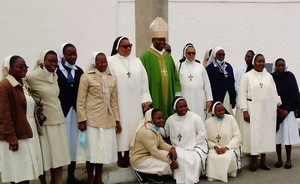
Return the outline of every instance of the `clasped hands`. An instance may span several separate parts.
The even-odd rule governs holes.
[[[217,153],[217,154],[221,155],[219,154],[223,154],[228,150],[230,149],[226,147],[224,147],[224,148],[216,146],[214,146],[214,148]]]

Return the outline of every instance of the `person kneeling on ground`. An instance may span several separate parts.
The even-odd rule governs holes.
[[[131,166],[134,170],[135,175],[139,183],[147,183],[151,181],[158,183],[162,183],[163,179],[162,175],[172,175],[172,169],[177,169],[178,165],[176,161],[177,155],[175,148],[168,144],[164,142],[159,132],[159,128],[163,126],[164,121],[162,111],[155,109],[151,109],[146,112],[145,117],[139,124],[134,137],[131,144],[130,161]]]

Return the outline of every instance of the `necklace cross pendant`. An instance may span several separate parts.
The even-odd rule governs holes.
[[[218,136],[216,137],[218,144],[221,138],[218,133]]]
[[[181,141],[182,135],[179,133],[177,137],[178,137],[179,141]]]
[[[263,87],[263,83],[260,82],[259,84],[261,88]]]
[[[191,82],[193,77],[191,74],[190,74],[188,77],[190,80]]]
[[[132,73],[128,72],[127,73],[128,78],[130,78],[131,74]]]
[[[167,70],[164,68],[162,71],[163,75],[166,76]]]

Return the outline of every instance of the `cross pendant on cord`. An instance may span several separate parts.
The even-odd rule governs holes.
[[[191,74],[190,74],[188,77],[190,80],[191,82],[193,77]]]
[[[221,138],[218,133],[218,136],[216,137],[218,144]]]
[[[259,84],[261,88],[263,87],[263,83],[260,82]]]
[[[166,76],[167,70],[164,68],[162,71],[163,75]]]
[[[181,141],[182,135],[179,133],[177,137],[178,137],[179,141]]]
[[[132,73],[128,72],[127,73],[128,78],[130,78],[131,74]]]

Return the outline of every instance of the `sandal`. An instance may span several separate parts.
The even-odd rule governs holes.
[[[292,164],[290,163],[285,163],[284,168],[287,169],[291,169],[292,168]]]
[[[282,163],[283,164],[281,160],[281,162],[279,161],[277,162],[276,162],[274,166],[277,168],[278,168],[282,167]]]

